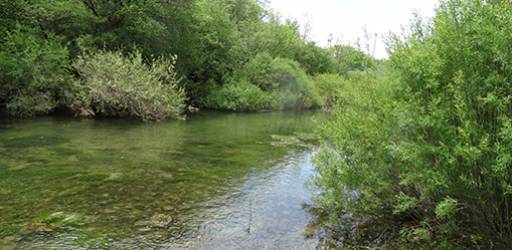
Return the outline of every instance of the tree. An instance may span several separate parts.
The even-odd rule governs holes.
[[[45,38],[41,36],[39,30],[28,28],[18,24],[14,30],[6,32],[0,47],[0,103],[4,105],[8,113],[15,116],[30,116],[48,113],[52,111],[60,104],[62,99],[67,95],[70,88],[71,75],[69,69],[69,60],[67,48],[61,46],[61,42],[60,38],[52,34],[45,34]]]

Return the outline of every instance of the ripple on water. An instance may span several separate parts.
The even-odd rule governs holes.
[[[172,121],[148,125],[120,121],[93,123],[88,121],[70,120],[51,122],[36,119],[16,124],[4,131],[0,131],[0,147],[8,151],[0,151],[0,239],[19,248],[39,249],[52,247],[62,249],[116,248],[121,249],[159,248],[312,248],[318,243],[314,237],[306,238],[304,234],[311,219],[303,204],[311,201],[311,191],[304,186],[312,171],[311,159],[312,151],[308,146],[312,138],[307,136],[311,131],[311,113],[299,114],[274,113],[235,115],[211,113],[193,118],[187,123]],[[34,127],[40,135],[34,135]]]

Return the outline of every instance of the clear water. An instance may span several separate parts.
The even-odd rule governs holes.
[[[249,114],[204,113],[196,115],[185,121],[172,121],[150,124],[127,120],[82,120],[62,118],[43,118],[19,121],[0,121],[0,248],[39,249],[57,248],[62,249],[97,248],[132,249],[148,248],[271,249],[305,249],[318,247],[319,239],[310,236],[308,225],[312,219],[304,207],[311,202],[313,191],[304,184],[314,174],[311,159],[314,152],[314,139],[312,132],[315,122],[322,119],[321,113],[273,113]]]

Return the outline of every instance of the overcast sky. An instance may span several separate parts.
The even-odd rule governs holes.
[[[301,25],[308,23],[311,29],[310,38],[321,45],[326,46],[330,33],[336,38],[341,38],[344,43],[355,43],[359,37],[363,39],[365,26],[370,34],[379,34],[375,51],[376,58],[383,58],[387,56],[383,39],[390,31],[396,32],[400,32],[402,26],[407,25],[412,17],[415,10],[425,17],[432,17],[439,0],[269,0],[272,8],[277,11],[284,17],[297,19]],[[373,48],[373,41],[371,43]]]

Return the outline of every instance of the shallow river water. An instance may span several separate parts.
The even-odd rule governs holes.
[[[190,248],[195,249],[314,249],[320,245],[310,226],[313,218],[307,211],[314,191],[305,184],[313,174],[312,158],[315,151],[315,139],[312,134],[315,123],[323,118],[319,113],[306,112],[302,113],[271,113],[249,114],[199,113],[184,121],[170,121],[159,123],[143,123],[127,120],[85,120],[62,118],[40,118],[20,121],[0,120],[0,249],[162,249]]]

